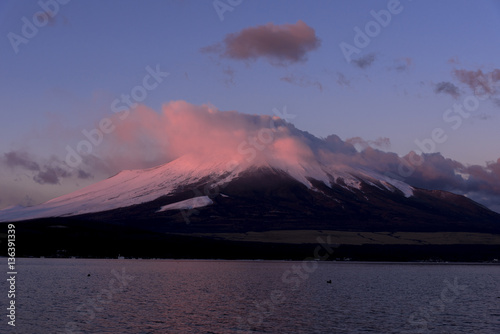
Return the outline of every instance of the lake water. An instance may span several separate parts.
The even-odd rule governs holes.
[[[127,260],[65,259],[17,259],[16,328],[9,326],[4,314],[0,332],[7,333],[275,333],[500,333],[500,265],[408,264],[336,262],[237,261],[181,260]],[[3,293],[2,305],[7,306],[7,295]],[[4,292],[9,290],[5,282],[1,286]]]

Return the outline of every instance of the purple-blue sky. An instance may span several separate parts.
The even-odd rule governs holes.
[[[110,165],[101,151],[94,150],[95,155],[80,168],[68,169],[65,163],[68,145],[75,147],[84,137],[81,130],[90,130],[103,119],[115,115],[113,108],[122,108],[126,102],[112,103],[123,94],[135,93],[141,104],[159,112],[165,102],[183,100],[195,105],[210,104],[221,110],[235,110],[242,113],[272,115],[274,107],[296,115],[291,121],[296,127],[322,138],[334,134],[362,149],[367,142],[374,148],[404,156],[411,151],[423,150],[415,143],[435,136],[434,151],[465,166],[478,165],[467,171],[496,172],[500,138],[500,3],[493,1],[320,1],[258,1],[240,0],[180,1],[42,1],[1,1],[0,6],[0,88],[2,122],[0,134],[0,208],[15,204],[35,204],[93,183],[114,173],[119,167]],[[142,166],[124,162],[123,169]],[[105,135],[102,146],[114,144]],[[126,154],[128,145],[115,148]],[[491,197],[483,203],[492,204]],[[454,108],[462,106],[461,113]]]

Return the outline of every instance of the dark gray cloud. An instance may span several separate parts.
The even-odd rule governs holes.
[[[84,171],[85,170],[79,169],[77,175],[79,179],[88,179],[93,178],[93,175]]]
[[[370,53],[358,59],[353,59],[352,62],[353,64],[362,69],[363,69],[367,68],[372,65],[376,58],[375,53]]]
[[[60,182],[60,176],[58,172],[60,172],[60,170],[53,168],[48,168],[44,170],[37,173],[36,174],[33,178],[34,181],[40,184],[59,184]]]
[[[444,157],[439,153],[422,154],[420,157],[415,152],[411,152],[403,158],[407,163],[410,162],[407,166],[414,171],[404,180],[414,186],[429,189],[456,191],[464,189],[465,185],[465,181],[459,172],[464,171],[465,167],[460,163],[454,160]]]
[[[280,65],[282,66],[307,60],[307,54],[320,46],[320,41],[316,35],[315,30],[299,19],[295,24],[290,24],[276,25],[270,22],[269,24],[246,28],[237,33],[228,34],[222,42],[200,49],[204,53],[214,53],[220,56],[238,60],[255,60],[259,58],[263,58],[269,61],[273,65]]]
[[[496,195],[500,196],[500,158],[495,162],[489,162],[486,167],[475,165],[467,167],[466,171],[469,176],[467,180],[467,191],[474,192],[478,192],[487,193],[492,195]]]
[[[4,153],[2,160],[3,163],[8,166],[13,168],[20,167],[32,171],[40,171],[40,166],[30,157],[28,153],[24,152],[11,151],[11,152]]]
[[[25,151],[11,151],[4,154],[0,161],[2,164],[18,171],[28,171],[33,173],[32,179],[39,184],[60,184],[62,179],[76,177],[80,179],[88,179],[93,177],[91,174],[81,169],[77,171],[70,170],[62,160],[54,156],[43,163]]]
[[[438,93],[436,94],[442,93],[450,95],[455,99],[459,97],[460,93],[459,88],[452,83],[450,82],[439,82],[435,87],[435,93]]]
[[[332,152],[344,154],[349,155],[354,154],[357,152],[354,146],[351,144],[347,142],[342,141],[339,136],[332,134],[325,138],[324,141],[326,144],[328,149],[332,151]]]
[[[500,201],[494,206],[494,200],[500,198],[500,158],[495,162],[490,162],[484,166],[475,165],[467,166],[455,160],[443,157],[440,153],[434,153],[418,155],[413,151],[402,157],[393,152],[385,152],[375,148],[375,144],[383,145],[391,143],[386,137],[370,142],[358,137],[348,139],[344,142],[337,135],[332,135],[322,140],[318,150],[320,156],[326,164],[342,165],[366,168],[405,182],[415,187],[433,190],[444,190],[467,196],[490,208],[497,210],[500,205]],[[361,149],[360,151],[356,150],[355,145]]]

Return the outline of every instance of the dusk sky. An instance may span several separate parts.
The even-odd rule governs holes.
[[[161,139],[162,128],[156,118],[166,108],[195,108],[205,104],[214,110],[284,117],[298,128],[321,138],[334,134],[360,151],[369,147],[404,157],[410,152],[436,153],[414,185],[444,184],[443,188],[461,193],[471,192],[471,196],[499,212],[500,183],[500,5],[498,1],[289,1],[222,0],[218,1],[70,1],[0,1],[0,90],[2,122],[0,134],[0,209],[15,204],[29,205],[37,204],[111,176],[121,169],[144,168],[169,161],[173,154],[157,155],[170,147],[167,142],[151,142],[151,138]],[[75,148],[95,126],[109,130],[82,163],[68,166],[68,147]],[[126,122],[118,125],[128,106],[135,103]],[[438,179],[436,170],[445,171],[443,164],[454,167]],[[450,172],[457,183],[456,189],[446,183]],[[191,130],[203,141],[203,134],[197,126]],[[465,185],[469,178],[476,180]]]

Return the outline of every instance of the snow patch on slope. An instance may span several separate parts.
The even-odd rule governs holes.
[[[375,172],[363,169],[362,173],[369,177],[380,181],[381,183],[387,190],[394,191],[394,190],[391,186],[401,191],[407,199],[415,194],[413,192],[414,188],[407,184],[403,182],[386,176]]]
[[[196,197],[181,201],[163,206],[156,212],[161,212],[169,210],[185,210],[202,207],[207,206],[213,204],[213,201],[207,196],[198,196],[200,197]]]

